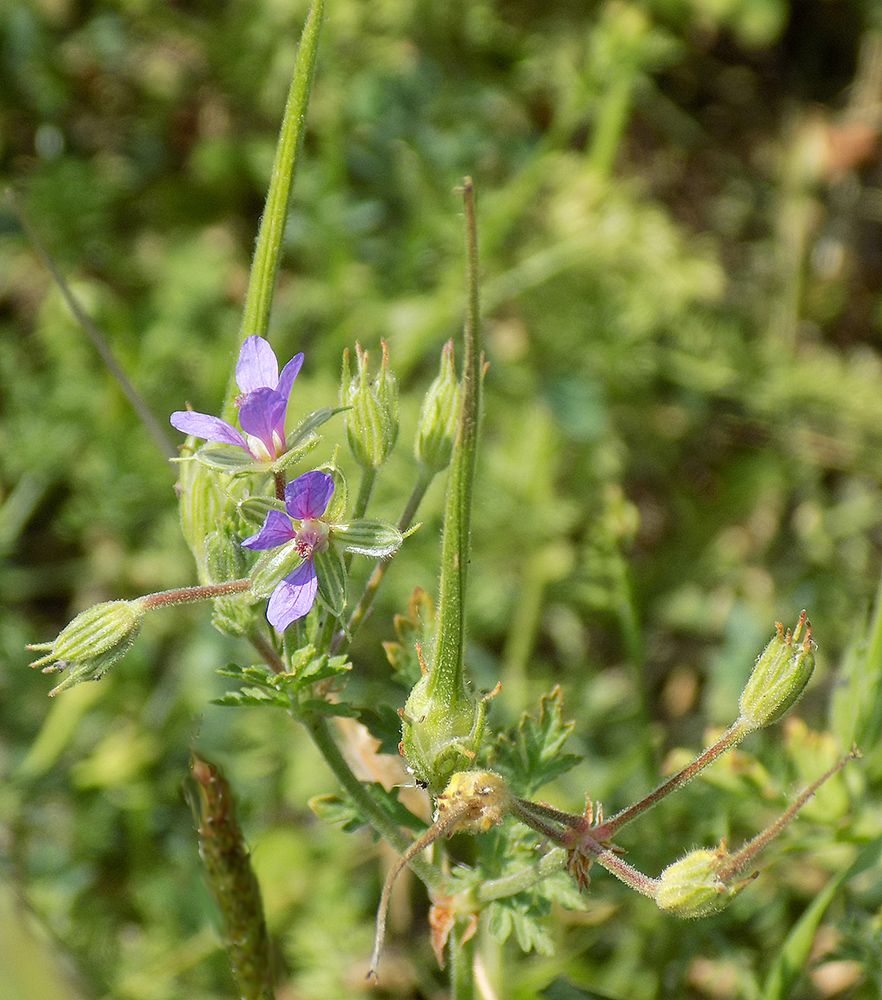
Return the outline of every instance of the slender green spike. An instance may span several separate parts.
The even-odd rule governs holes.
[[[306,114],[313,81],[324,9],[324,0],[312,0],[302,35],[285,109],[274,160],[271,179],[253,258],[239,338],[240,342],[253,333],[266,337],[288,208],[289,196],[304,137]],[[229,381],[222,416],[229,421],[234,417],[234,402],[237,391],[234,372]]]

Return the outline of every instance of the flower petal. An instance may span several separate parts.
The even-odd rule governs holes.
[[[214,416],[189,410],[173,412],[170,417],[170,423],[178,430],[190,435],[210,441],[231,444],[248,450],[244,439],[240,432],[226,421]]]
[[[296,534],[289,518],[281,512],[276,510],[270,510],[267,514],[263,525],[257,533],[245,539],[240,543],[242,547],[256,550],[274,548],[282,545],[294,538]]]
[[[303,362],[304,356],[302,352],[292,357],[290,361],[283,368],[279,377],[276,391],[287,401],[290,394],[293,382],[299,372]]]
[[[329,474],[316,470],[305,473],[288,483],[285,488],[285,504],[286,510],[292,519],[317,519],[324,513],[334,489],[333,477]]]
[[[274,352],[266,339],[256,335],[249,335],[242,343],[236,366],[236,381],[241,393],[249,393],[261,387],[275,389],[279,379],[278,363]]]
[[[291,573],[284,577],[274,589],[267,605],[267,618],[271,625],[279,631],[283,631],[292,622],[306,615],[314,604],[317,588],[317,578],[311,559],[306,559]]]
[[[245,433],[259,438],[264,444],[271,455],[275,455],[276,449],[272,435],[275,431],[283,442],[284,438],[284,426],[287,398],[280,396],[276,390],[263,387],[252,391],[245,396],[238,412],[239,423]]]

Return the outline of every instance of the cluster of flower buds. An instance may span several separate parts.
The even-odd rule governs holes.
[[[383,340],[381,364],[378,373],[372,377],[368,369],[369,354],[356,344],[356,373],[351,377],[348,351],[344,351],[341,391],[341,404],[346,408],[345,423],[349,445],[354,458],[363,467],[377,469],[386,461],[393,449],[398,437],[399,424],[397,379],[389,371],[386,344]]]

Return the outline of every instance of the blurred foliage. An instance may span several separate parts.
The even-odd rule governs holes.
[[[395,521],[416,472],[409,452],[421,398],[463,313],[461,227],[453,186],[465,172],[477,181],[488,361],[470,602],[470,668],[485,688],[503,679],[490,725],[509,725],[558,682],[583,762],[541,793],[577,811],[586,789],[611,811],[649,788],[655,774],[734,716],[738,693],[775,620],[808,608],[820,646],[818,679],[786,728],[761,734],[620,838],[643,869],[654,874],[686,849],[725,836],[740,844],[855,736],[868,756],[836,779],[766,858],[764,875],[723,915],[684,925],[599,873],[581,912],[552,911],[539,955],[482,934],[481,954],[501,997],[758,998],[797,918],[880,834],[880,611],[869,621],[882,560],[882,219],[880,6],[867,0],[608,0],[601,2],[336,0],[329,2],[303,164],[296,179],[271,335],[279,357],[307,352],[295,390],[303,412],[336,402],[341,351],[385,339],[402,389],[402,435],[369,513]],[[361,996],[381,875],[371,837],[322,824],[305,801],[338,791],[309,743],[282,713],[212,706],[226,685],[214,672],[245,650],[212,630],[204,609],[172,609],[150,618],[136,647],[106,680],[46,701],[47,679],[26,669],[25,643],[51,638],[84,606],[191,582],[194,570],[179,531],[173,474],[75,323],[8,209],[0,207],[0,252],[0,996],[206,1000],[234,995],[181,790],[192,742],[225,766],[294,997]],[[0,8],[0,169],[123,366],[162,422],[186,400],[203,412],[218,408],[236,349],[238,315],[305,2],[29,1]],[[788,996],[872,998],[882,989],[882,878],[870,865],[821,906]],[[351,687],[365,704],[403,702],[381,648],[416,584],[434,590],[442,487],[437,483],[354,648]],[[430,953],[422,893],[393,912],[383,996],[440,997],[443,989]],[[375,757],[349,728],[341,730],[369,780],[401,781],[396,761]],[[493,832],[453,850],[493,853]]]

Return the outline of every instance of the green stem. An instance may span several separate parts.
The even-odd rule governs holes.
[[[337,743],[331,733],[326,720],[313,712],[298,717],[331,770],[349,796],[362,813],[367,817],[374,828],[397,851],[403,854],[412,842],[385,813],[370,795],[362,783],[355,775],[345,760]],[[439,868],[417,855],[408,862],[409,866],[431,891],[441,891],[445,883],[445,877]]]
[[[362,466],[362,473],[358,494],[353,508],[352,519],[356,520],[364,517],[376,479],[377,469],[372,466]]]
[[[563,848],[553,848],[535,864],[506,876],[483,882],[476,892],[478,902],[487,903],[493,900],[508,897],[527,890],[566,867],[567,853]]]
[[[247,591],[251,585],[251,578],[242,578],[237,580],[229,581],[219,584],[194,586],[153,593],[139,599],[145,610],[152,610],[160,606],[175,605],[195,601],[207,600]]]
[[[299,47],[278,141],[268,193],[256,243],[240,331],[240,342],[253,333],[264,337],[267,333],[275,283],[278,270],[290,191],[304,137],[306,113],[313,80],[325,0],[312,0]],[[234,372],[229,381],[222,417],[231,421],[235,411],[234,402],[237,391]]]
[[[669,778],[637,803],[621,811],[606,821],[593,827],[590,832],[594,838],[600,841],[607,841],[622,827],[653,806],[659,801],[694,778],[698,773],[740,742],[750,730],[739,717],[722,736],[679,772]]]
[[[460,412],[448,478],[441,560],[441,573],[437,637],[429,682],[428,695],[457,697],[463,688],[463,662],[465,619],[465,598],[470,542],[470,519],[477,448],[481,382],[481,360],[477,241],[474,196],[471,178],[465,178],[462,187],[466,224],[466,266],[467,306],[465,322],[465,354],[462,374]]]
[[[451,1000],[473,1000],[475,993],[474,970],[475,936],[470,937],[468,941],[462,942],[462,936],[466,929],[462,920],[457,920],[451,932],[448,948],[450,959]]]

